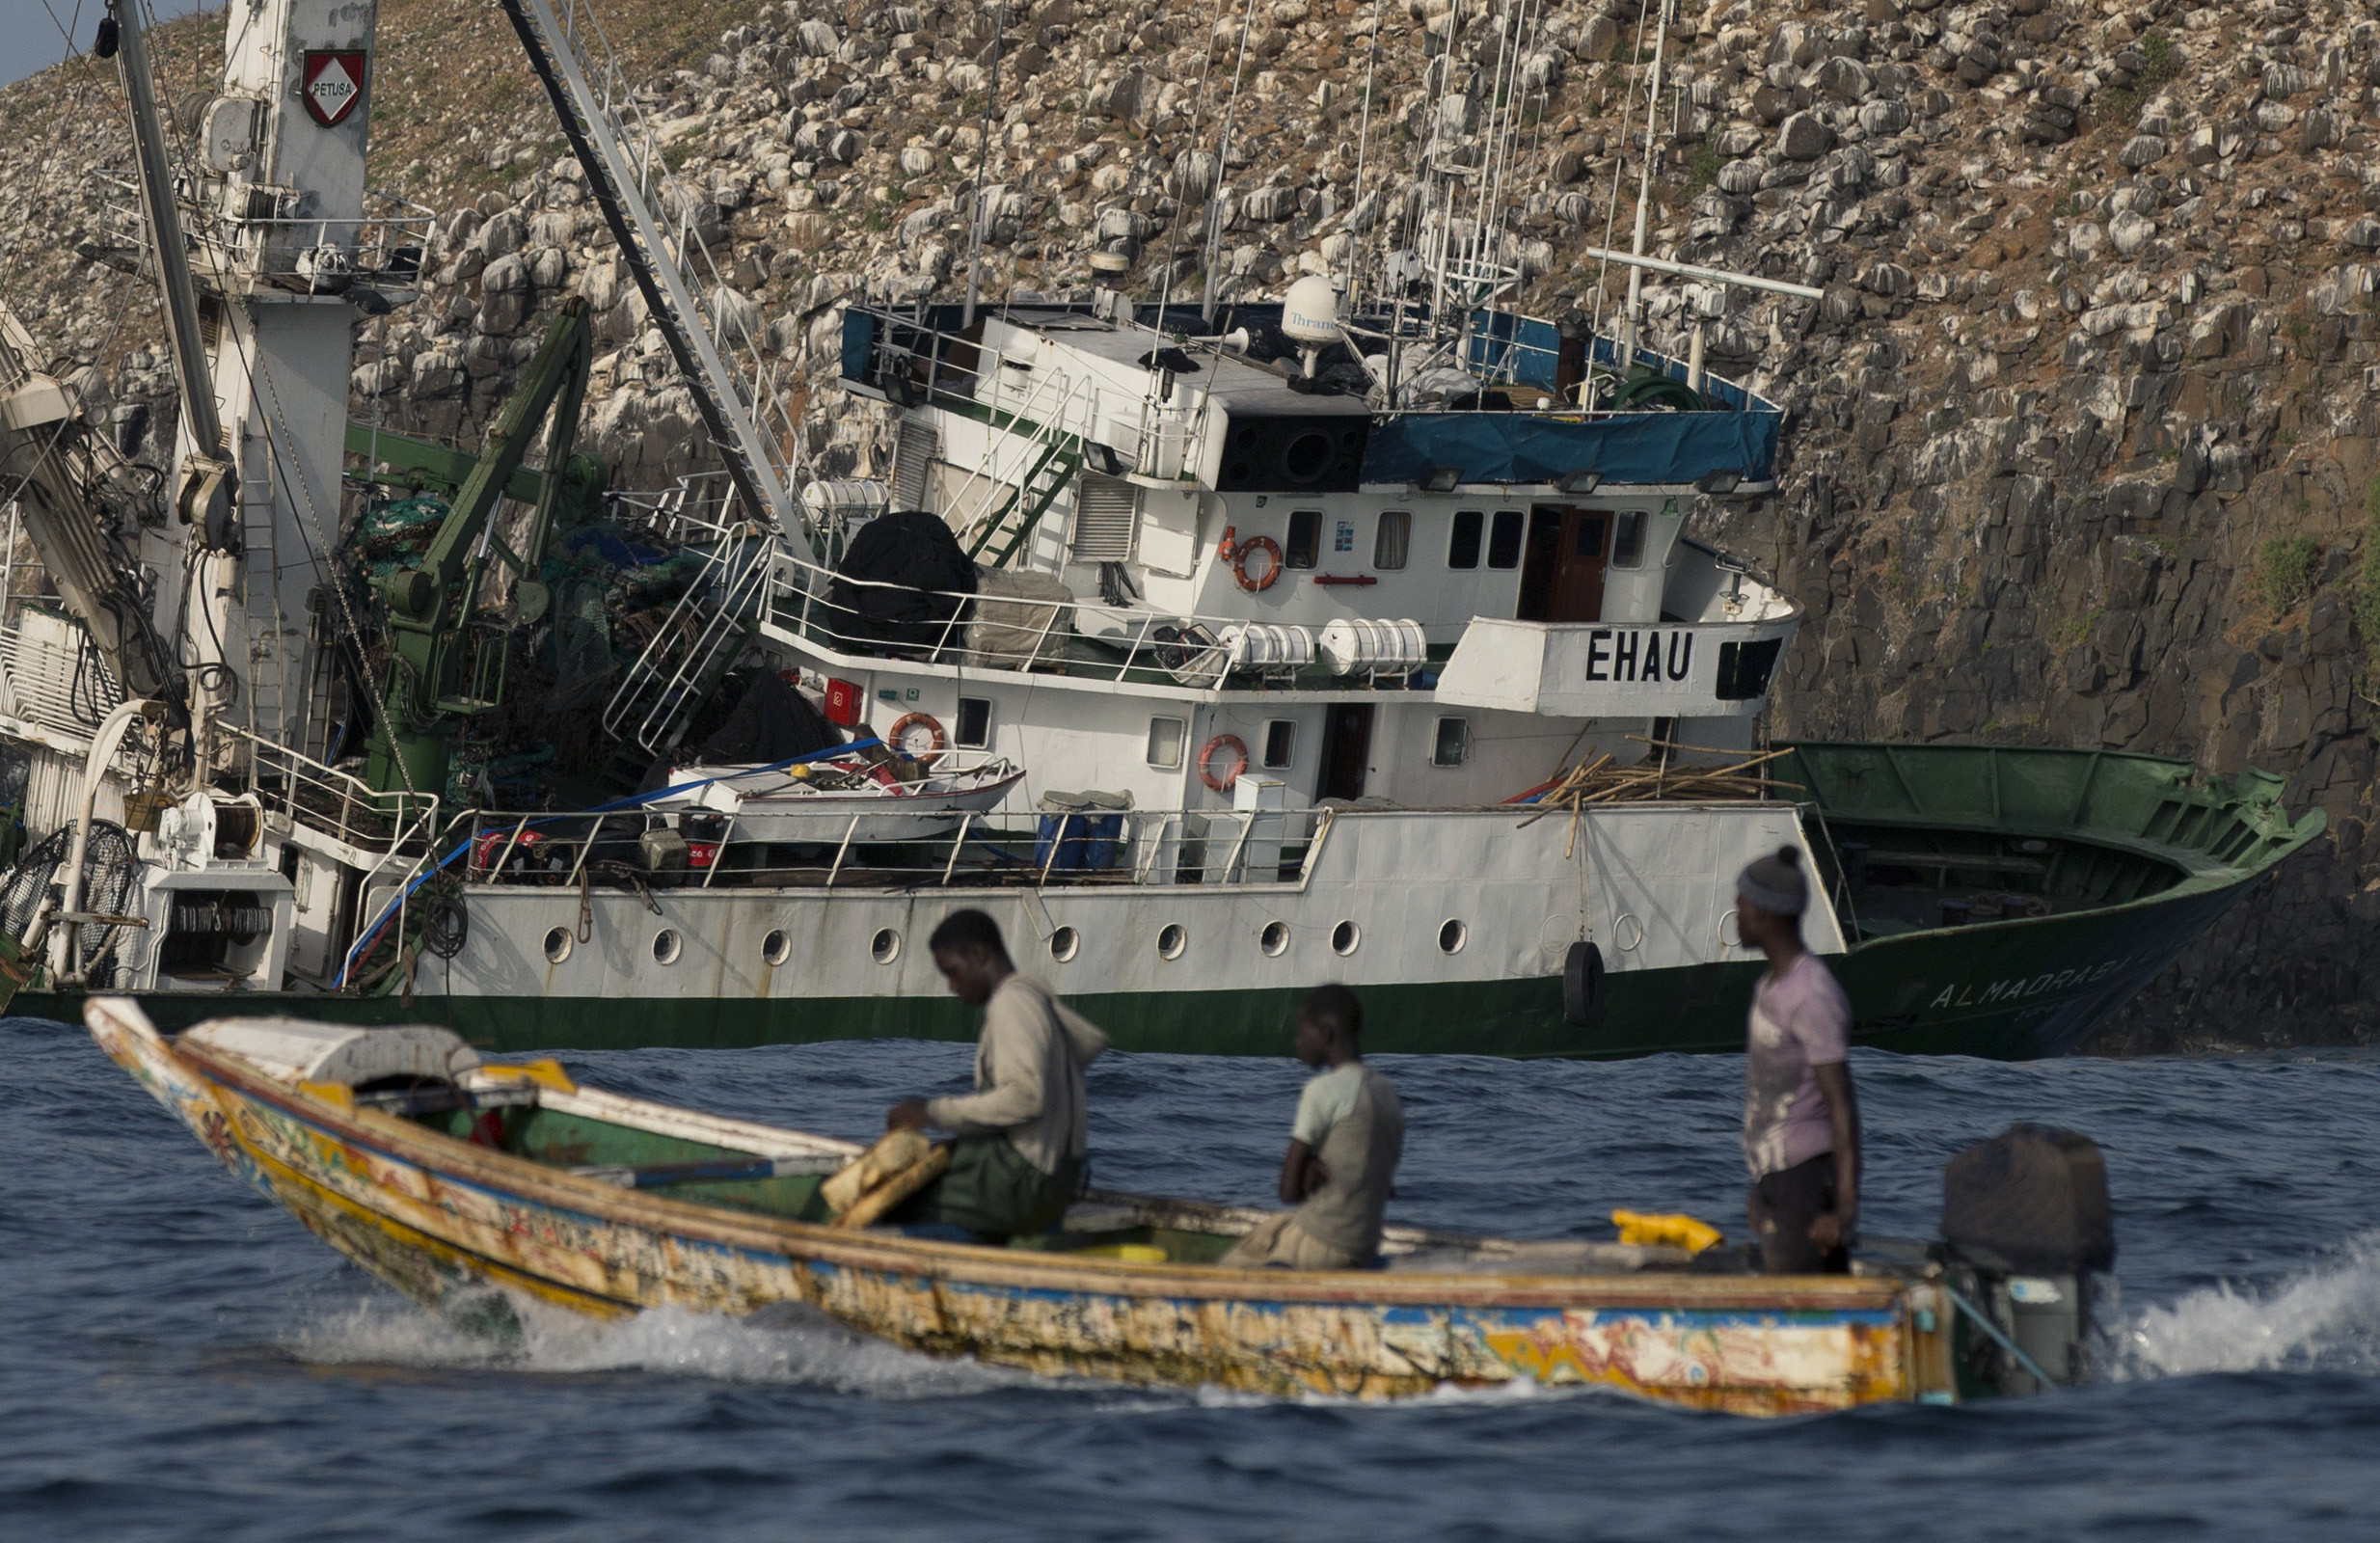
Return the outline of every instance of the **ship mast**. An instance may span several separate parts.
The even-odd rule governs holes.
[[[162,298],[169,342],[178,382],[192,462],[184,467],[180,522],[206,527],[220,520],[222,485],[230,469],[224,457],[223,428],[213,393],[199,388],[210,375],[202,340],[197,298],[163,136],[139,3],[110,6],[117,22],[120,66],[133,129],[143,213],[154,237],[149,246]]]
[[[245,754],[223,737],[244,731],[261,744],[327,753],[327,702],[312,670],[312,616],[338,605],[329,566],[338,532],[354,314],[413,299],[427,220],[368,207],[364,182],[376,6],[371,0],[324,7],[315,0],[257,0],[229,8],[221,90],[169,126],[160,115],[137,5],[116,4],[123,71],[138,160],[141,225],[161,288],[182,397],[174,523],[144,537],[144,558],[158,576],[157,615],[188,663],[200,782],[221,772],[242,776]]]
[[[1666,31],[1675,0],[1658,0],[1655,48],[1647,95],[1644,150],[1640,160],[1639,187],[1633,227],[1632,256],[1641,258],[1645,252],[1651,198],[1650,189],[1658,155],[1654,128],[1659,110],[1664,73]],[[1632,264],[1629,269],[1627,300],[1619,335],[1620,365],[1623,372],[1633,364],[1640,334],[1643,266]]]

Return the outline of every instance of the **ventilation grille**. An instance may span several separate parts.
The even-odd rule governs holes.
[[[1139,490],[1124,479],[1084,471],[1077,482],[1077,503],[1072,537],[1072,556],[1080,562],[1123,562],[1131,559],[1137,528]]]
[[[892,509],[902,511],[923,509],[930,465],[938,449],[938,431],[929,422],[913,417],[905,419],[900,425],[896,446],[892,494]]]

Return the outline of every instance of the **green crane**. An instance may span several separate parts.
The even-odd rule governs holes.
[[[446,786],[452,736],[461,722],[500,703],[513,619],[481,614],[481,595],[500,566],[517,579],[519,622],[534,621],[547,600],[535,575],[558,509],[588,513],[609,476],[603,462],[571,452],[592,364],[592,337],[583,297],[565,299],[518,387],[503,404],[430,545],[416,566],[398,568],[381,581],[391,650],[382,709],[368,744],[367,780],[395,812],[403,812],[409,796],[438,796]],[[531,503],[534,513],[517,553],[495,531],[493,515],[506,496]],[[454,453],[384,434],[377,439],[382,459],[402,458],[436,474],[438,459]],[[534,433],[547,424],[545,474],[523,467]]]

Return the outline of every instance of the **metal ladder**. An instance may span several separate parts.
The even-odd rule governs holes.
[[[747,520],[722,531],[704,567],[624,676],[604,708],[603,728],[625,747],[650,756],[673,747],[682,738],[697,708],[718,685],[756,629],[770,589],[779,544],[773,533]]]
[[[804,439],[775,391],[777,366],[753,330],[719,325],[717,299],[727,287],[693,228],[691,212],[703,194],[690,188],[673,224],[659,208],[669,171],[660,146],[587,0],[501,0],[620,251],[695,398],[697,408],[746,507],[817,554],[815,542],[791,496],[795,470],[804,458]]]
[[[1043,445],[1026,474],[986,518],[968,555],[992,567],[1005,567],[1037,527],[1038,523],[1083,465],[1083,448],[1078,435],[1059,435]]]
[[[238,529],[242,546],[240,564],[240,600],[246,626],[247,651],[243,703],[251,732],[275,744],[287,744],[283,671],[285,620],[281,609],[274,489],[269,468],[265,477],[242,477],[236,485]]]
[[[1003,445],[1003,434],[1029,425],[1027,469],[974,523],[966,555],[994,567],[1005,566],[1029,537],[1038,523],[1084,462],[1084,438],[1062,427],[1077,397],[1096,395],[1092,384],[1056,374],[1045,385],[1038,384],[1015,410],[990,407],[987,445],[976,471],[953,498],[950,506],[959,508],[977,482],[994,479],[992,468]]]

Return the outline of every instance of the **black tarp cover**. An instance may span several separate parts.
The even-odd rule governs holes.
[[[967,603],[952,597],[975,593],[975,568],[948,526],[937,516],[922,511],[901,511],[883,515],[861,527],[837,568],[841,577],[830,586],[826,621],[844,642],[860,647],[906,653],[928,652],[958,632],[949,625]],[[871,581],[869,587],[851,583],[846,580]]]
[[[697,744],[694,764],[709,766],[764,765],[833,747],[843,743],[843,736],[814,706],[774,670],[753,669],[744,693],[719,727]]]

